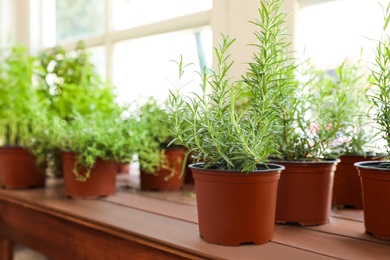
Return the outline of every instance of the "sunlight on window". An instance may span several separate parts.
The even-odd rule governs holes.
[[[341,0],[320,4],[307,6],[300,9],[296,29],[296,47],[301,56],[305,48],[305,57],[310,57],[316,66],[321,69],[333,69],[343,61],[346,57],[358,57],[363,47],[363,60],[368,61],[372,60],[373,49],[375,48],[375,41],[369,39],[378,39],[383,21],[383,16],[381,7],[378,3],[386,4],[386,0]]]
[[[112,12],[113,16],[113,26],[114,30],[126,29],[138,26],[156,22],[176,17],[211,9],[212,4],[212,0],[167,0],[163,1],[159,0],[151,0],[147,1],[143,0],[115,0],[113,4]]]
[[[104,78],[106,78],[106,50],[105,46],[96,46],[98,47],[88,48],[88,50],[91,55],[91,61],[95,66],[98,73]]]
[[[194,63],[186,74],[188,78],[184,78],[182,82],[187,82],[192,79],[197,77],[191,73],[196,70],[199,71],[201,66],[205,66],[210,67],[211,61],[211,30],[207,29],[198,34],[200,41],[197,42],[197,35],[191,32],[177,32],[164,34],[132,40],[124,41],[116,44],[114,49],[113,80],[120,94],[119,99],[120,102],[131,102],[141,97],[153,96],[158,99],[162,100],[166,99],[169,93],[169,88],[173,87],[170,81],[176,81],[178,74],[178,68],[172,60],[178,61],[182,54],[184,63]],[[196,91],[199,87],[199,82],[192,82],[186,91]]]
[[[55,8],[56,16],[56,37],[57,43],[60,42],[77,39],[83,37],[100,34],[104,32],[105,28],[105,21],[104,0],[79,0],[75,1],[61,0],[56,0]]]

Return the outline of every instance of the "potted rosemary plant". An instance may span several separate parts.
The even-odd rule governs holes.
[[[347,97],[348,93],[346,88],[341,87],[340,83],[342,79],[333,77],[323,72],[313,69],[309,60],[305,60],[301,65],[296,75],[297,79],[297,86],[290,85],[289,94],[280,100],[278,106],[281,112],[279,120],[280,127],[276,133],[279,148],[277,156],[273,156],[273,161],[283,165],[287,168],[282,174],[279,182],[276,218],[276,223],[298,223],[302,225],[315,225],[328,223],[331,207],[333,180],[334,172],[339,161],[338,154],[334,153],[338,136],[341,129],[345,129],[351,112]]]
[[[32,129],[40,122],[36,120],[35,112],[38,110],[38,102],[33,81],[33,76],[37,69],[35,57],[29,55],[28,50],[22,46],[14,46],[1,52],[4,59],[0,66],[0,141],[2,145],[0,148],[0,186],[8,188],[25,188],[44,185],[45,174],[44,173],[44,167],[38,167],[38,162],[27,146],[33,137]]]
[[[358,209],[363,209],[361,185],[357,170],[353,163],[366,160],[373,160],[375,157],[375,148],[373,144],[377,132],[372,120],[364,114],[370,109],[371,103],[368,94],[370,78],[365,68],[360,60],[356,62],[351,60],[346,59],[336,70],[338,88],[344,88],[348,94],[346,103],[349,107],[349,115],[343,129],[341,127],[335,143],[335,152],[340,154],[340,161],[335,172],[334,177],[332,200],[332,205],[338,207],[352,207]]]
[[[202,75],[202,94],[184,95],[181,90],[186,85],[178,85],[176,90],[172,90],[169,99],[171,130],[175,138],[173,143],[185,146],[198,163],[190,165],[195,181],[195,189],[197,202],[199,231],[201,237],[207,242],[225,245],[237,245],[250,242],[260,245],[267,242],[273,237],[276,197],[278,181],[283,166],[267,163],[269,155],[276,152],[277,147],[272,134],[277,126],[275,120],[278,112],[273,105],[278,93],[277,88],[284,86],[284,70],[279,70],[275,64],[284,62],[286,57],[280,57],[279,53],[286,47],[280,35],[285,16],[280,10],[281,0],[271,0],[269,1],[260,1],[259,14],[261,21],[251,21],[259,30],[254,33],[259,41],[256,45],[256,52],[244,78],[245,84],[260,90],[251,99],[250,105],[243,109],[236,109],[243,94],[241,86],[242,82],[233,82],[227,77],[229,69],[233,64],[228,50],[235,40],[223,35],[215,51],[218,68],[215,72],[204,69]],[[181,60],[178,63],[180,80],[186,68]],[[267,45],[262,44],[264,39],[270,39]]]
[[[142,190],[154,190],[158,191],[169,190],[177,190],[183,187],[184,179],[181,175],[182,169],[185,166],[184,161],[186,150],[183,146],[176,145],[168,147],[167,146],[173,139],[171,132],[169,130],[169,121],[168,123],[169,111],[155,99],[150,96],[143,104],[139,106],[138,111],[136,116],[138,119],[137,125],[138,129],[137,144],[137,151],[140,168],[140,186]]]
[[[376,237],[382,239],[390,240],[390,227],[389,223],[390,215],[390,169],[389,165],[390,151],[390,123],[389,119],[390,115],[390,93],[389,89],[390,71],[390,37],[386,32],[390,19],[390,2],[387,6],[383,7],[384,19],[382,35],[381,39],[377,42],[377,46],[375,52],[375,61],[374,65],[371,69],[373,80],[373,84],[371,97],[374,113],[373,118],[380,127],[380,134],[385,142],[385,146],[386,152],[384,156],[384,161],[364,161],[355,163],[361,179],[363,201],[364,221],[366,232],[371,234]]]

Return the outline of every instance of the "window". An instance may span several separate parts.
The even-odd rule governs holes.
[[[373,60],[372,54],[376,44],[373,40],[379,38],[383,22],[383,14],[380,4],[386,5],[388,1],[380,0],[339,0],[337,1],[323,1],[319,4],[305,5],[300,8],[297,21],[295,38],[296,42],[295,46],[301,56],[305,52],[305,57],[310,57],[316,66],[321,69],[330,70],[336,68],[346,58],[359,57],[363,47],[362,59],[368,62]]]
[[[55,20],[56,42],[59,43],[80,38],[97,35],[104,33],[105,19],[105,6],[104,0],[79,0],[75,1],[63,0],[55,0]]]
[[[204,66],[211,67],[212,45],[212,33],[208,13],[212,7],[212,0],[170,0],[166,1],[152,0],[79,0],[75,1],[63,0],[43,0],[42,5],[42,10],[49,15],[43,17],[43,46],[48,48],[58,44],[68,49],[72,49],[78,40],[83,40],[92,53],[92,58],[100,73],[111,80],[118,90],[118,99],[122,102],[130,102],[142,96],[152,95],[159,99],[165,99],[168,94],[169,83],[168,79],[175,79],[177,69],[170,60],[179,59],[182,54],[184,61],[196,65],[192,68],[199,70]]]
[[[143,0],[117,0],[113,2],[112,10],[113,24],[113,30],[120,30],[137,27],[138,26],[157,22],[202,11],[210,10],[212,2],[209,0],[163,0],[165,1],[157,0],[151,0],[147,1]]]
[[[0,0],[0,28],[1,32],[0,43],[4,47],[7,37],[12,37],[31,46],[35,44],[35,49],[47,48],[60,44],[70,50],[74,48],[76,42],[81,39],[92,52],[94,60],[102,74],[113,81],[119,90],[120,99],[131,101],[139,94],[151,94],[163,99],[166,94],[167,79],[175,75],[175,68],[171,66],[170,59],[176,59],[182,54],[187,62],[194,63],[197,69],[203,65],[212,66],[212,47],[221,32],[239,39],[232,51],[236,60],[233,74],[238,75],[243,73],[252,53],[243,52],[248,43],[252,41],[253,34],[247,21],[256,17],[258,2],[250,0],[243,2],[235,0],[127,0],[30,0],[26,1]],[[368,38],[378,39],[382,21],[382,11],[379,3],[386,4],[389,0],[285,0],[287,11],[292,18],[287,27],[292,28],[295,41],[293,45],[299,58],[305,48],[306,56],[310,56],[319,69],[332,70],[346,57],[358,56],[364,47],[364,59],[368,61],[372,59],[372,50],[376,44]],[[249,29],[242,27],[247,24]],[[8,32],[9,28],[16,31]]]
[[[194,63],[193,69],[199,71],[204,66],[211,67],[209,62],[211,55],[211,32],[208,28],[199,32],[187,31],[182,31],[156,35],[129,40],[119,42],[114,45],[113,63],[113,79],[114,83],[118,88],[120,94],[119,99],[123,101],[141,96],[145,97],[153,94],[154,96],[163,100],[168,97],[170,84],[170,80],[176,80],[178,76],[178,68],[172,60],[179,61],[182,54],[184,63]],[[196,91],[197,84],[192,84],[191,91]]]

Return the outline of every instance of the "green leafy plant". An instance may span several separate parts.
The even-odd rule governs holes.
[[[137,122],[135,118],[131,117],[121,117],[116,119],[116,123],[118,126],[118,134],[121,134],[123,136],[121,148],[117,150],[117,161],[120,163],[130,163],[134,160],[134,156],[137,152],[138,145],[137,140],[140,133],[138,132],[139,128],[137,126]]]
[[[131,121],[122,119],[119,114],[117,115],[108,116],[104,113],[97,112],[90,116],[75,116],[75,120],[67,122],[58,118],[52,121],[53,124],[57,130],[53,140],[57,147],[64,151],[74,152],[77,156],[77,161],[73,171],[78,181],[87,181],[90,176],[90,172],[95,163],[98,158],[105,160],[126,161],[134,155],[134,151],[131,147],[135,142],[131,126]],[[79,174],[78,169],[79,165],[85,167],[88,171],[84,174]]]
[[[35,72],[38,68],[35,57],[31,56],[26,48],[18,45],[2,51],[3,60],[0,65],[0,140],[4,145],[11,146],[25,146],[26,142],[31,138],[31,130],[34,126],[33,121],[33,110],[38,104],[35,88],[37,87],[33,80]]]
[[[258,164],[267,162],[270,155],[277,153],[277,144],[273,133],[277,130],[281,112],[277,108],[283,105],[280,95],[289,95],[281,90],[293,80],[292,73],[293,68],[285,53],[285,49],[289,45],[285,41],[285,34],[282,26],[285,21],[285,14],[280,11],[281,1],[260,1],[261,7],[259,11],[260,21],[251,21],[260,29],[254,33],[258,40],[258,44],[253,44],[257,49],[253,62],[249,63],[248,73],[243,76],[243,82],[231,82],[227,76],[229,70],[234,62],[228,60],[232,57],[226,52],[235,40],[223,35],[218,47],[215,51],[218,69],[207,74],[205,69],[202,75],[202,94],[195,94],[191,96],[184,96],[181,91],[182,86],[178,86],[177,90],[172,90],[169,98],[170,108],[172,112],[170,119],[172,126],[171,130],[176,138],[175,143],[182,144],[191,152],[195,154],[198,160],[203,160],[206,168],[214,168],[249,172],[257,169]],[[181,78],[186,68],[180,60],[179,64],[179,78]],[[245,106],[241,106],[243,98],[250,100]],[[182,114],[190,115],[189,119],[183,118]],[[188,128],[184,126],[183,122],[188,123]]]
[[[386,33],[390,20],[390,3],[385,7],[383,7],[384,17],[382,36],[380,40],[378,40],[375,52],[375,61],[371,69],[371,73],[373,78],[373,84],[371,96],[374,114],[373,118],[379,126],[380,134],[385,143],[385,148],[386,152],[385,159],[390,159],[390,90],[389,86],[390,82],[390,36]]]
[[[113,86],[108,81],[104,81],[97,71],[94,65],[91,61],[91,56],[83,42],[79,42],[74,51],[67,51],[60,46],[44,52],[40,56],[40,61],[42,69],[39,75],[43,83],[39,91],[40,98],[49,105],[49,113],[55,113],[65,120],[71,120],[74,114],[85,115],[93,114],[97,110],[101,112],[104,111],[109,114],[118,109],[116,102],[114,102],[116,97]]]
[[[277,132],[277,135],[284,137],[279,139],[279,154],[273,156],[279,159],[288,161],[311,160],[322,160],[328,158],[333,158],[339,156],[341,147],[345,144],[345,140],[341,140],[343,136],[341,132],[343,130],[349,131],[353,127],[352,117],[356,117],[355,107],[350,103],[348,96],[352,87],[349,82],[352,78],[346,78],[344,63],[336,69],[336,77],[324,71],[316,70],[312,65],[308,59],[301,63],[296,73],[297,84],[290,96],[284,96],[288,99],[285,104],[291,104],[285,108],[288,120],[287,123],[281,124],[281,133]],[[347,136],[351,136],[350,132]]]
[[[261,107],[266,92],[273,92],[273,109],[279,112],[275,116],[274,138],[277,145],[277,152],[270,157],[289,161],[294,160],[321,160],[321,158],[329,157],[340,128],[346,126],[349,108],[346,102],[347,89],[338,87],[339,82],[325,73],[314,70],[308,60],[299,65],[288,50],[289,43],[287,39],[286,29],[283,27],[287,14],[280,11],[281,1],[261,1],[260,20],[253,22],[259,29],[255,34],[260,43],[255,45],[260,50],[254,57],[255,63],[249,63],[253,71],[243,78],[252,95],[251,102],[258,102],[251,105],[257,108]]]
[[[367,153],[374,154],[375,148],[373,144],[377,135],[377,132],[373,121],[365,114],[371,108],[371,102],[368,95],[368,91],[370,87],[370,76],[365,69],[361,60],[354,62],[351,60],[345,59],[343,63],[336,69],[335,87],[346,92],[346,103],[348,115],[344,119],[345,121],[340,129],[339,128],[338,136],[335,141],[332,148],[336,154],[345,155],[357,155],[366,156]]]
[[[145,102],[139,105],[135,114],[137,121],[138,134],[137,139],[137,152],[141,170],[148,173],[154,174],[159,170],[165,168],[165,169],[169,168],[165,154],[164,156],[164,151],[173,138],[171,133],[169,130],[169,125],[168,121],[169,113],[164,103],[159,103],[154,97],[149,97]]]
[[[26,140],[25,145],[28,149],[35,157],[37,161],[37,164],[43,167],[48,168],[49,160],[53,155],[53,142],[52,137],[55,133],[54,132],[55,130],[52,125],[52,121],[49,114],[48,114],[44,105],[40,104],[40,105],[31,108],[32,117],[30,118],[30,122],[34,122],[34,126],[30,128],[29,138]]]
[[[274,114],[275,126],[273,130],[274,134],[273,137],[276,141],[279,152],[285,157],[290,157],[292,153],[295,153],[296,147],[295,145],[297,137],[296,131],[296,112],[298,108],[300,100],[295,97],[296,92],[297,82],[295,73],[297,68],[293,54],[288,51],[290,43],[287,39],[286,27],[284,27],[287,14],[281,11],[280,8],[283,1],[261,1],[261,9],[259,9],[259,14],[260,20],[251,21],[258,29],[255,34],[259,44],[252,44],[258,48],[258,52],[254,54],[254,62],[249,64],[251,68],[250,74],[243,78],[251,95],[252,106],[256,109],[263,109],[262,104],[264,98],[271,97],[272,106],[271,108],[278,112]]]
[[[88,121],[95,116],[100,117],[113,117],[119,120],[119,115],[121,112],[121,108],[115,100],[116,96],[114,86],[100,76],[91,60],[91,56],[83,42],[79,42],[73,51],[67,51],[63,47],[59,46],[47,51],[41,53],[39,57],[40,69],[37,74],[41,83],[37,91],[40,103],[45,104],[46,117],[53,121],[59,121],[66,125],[75,120],[79,120],[84,121],[84,116]],[[48,147],[51,141],[44,142],[34,142],[34,150],[38,151],[39,149],[48,151],[49,163],[55,175],[61,175],[62,168],[60,156],[61,149],[57,146]],[[44,132],[51,132],[52,125],[48,124]],[[120,161],[125,160],[122,155]],[[125,122],[118,123],[122,126]],[[54,143],[59,144],[55,140]],[[49,136],[56,136],[52,134]]]

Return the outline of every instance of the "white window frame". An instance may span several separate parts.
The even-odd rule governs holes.
[[[254,40],[253,31],[254,27],[250,25],[248,21],[256,19],[258,15],[257,10],[259,4],[259,0],[213,0],[213,8],[210,10],[192,14],[138,27],[117,31],[112,30],[111,4],[113,0],[105,0],[106,12],[106,17],[105,32],[98,36],[82,38],[87,47],[106,46],[106,74],[109,79],[112,75],[113,49],[115,43],[124,40],[134,39],[139,37],[150,36],[157,34],[185,30],[192,30],[206,26],[210,26],[213,33],[213,46],[216,46],[216,40],[222,33],[237,39],[231,50],[234,54],[235,64],[230,72],[231,76],[240,75],[244,73],[246,67],[246,63],[252,57],[252,53],[246,46]],[[0,31],[3,35],[7,28],[12,28],[10,35],[14,43],[20,43],[28,46],[33,53],[43,50],[43,6],[43,2],[52,0],[0,0],[0,10],[6,10],[11,12],[7,16],[1,15],[0,21]],[[283,10],[290,14],[287,23],[288,32],[293,35],[295,14],[298,6],[298,0],[284,0]],[[74,49],[76,41],[60,45],[69,50]],[[4,40],[0,40],[0,48],[6,44]]]

